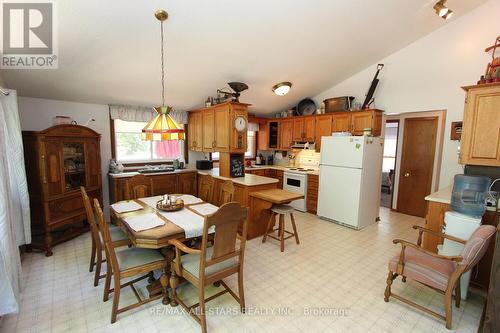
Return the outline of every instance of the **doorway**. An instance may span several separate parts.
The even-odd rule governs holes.
[[[392,208],[394,188],[394,183],[396,166],[397,148],[399,129],[399,120],[387,120],[385,124],[384,145],[383,157],[381,191],[381,200],[380,205],[388,208]]]
[[[401,166],[399,172],[399,178],[397,210],[402,213],[416,216],[425,217],[426,211],[426,205],[425,196],[431,193],[438,125],[438,117],[421,117],[417,118],[405,118],[403,125],[403,144],[401,158]]]

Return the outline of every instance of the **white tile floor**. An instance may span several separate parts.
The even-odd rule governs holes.
[[[208,332],[441,332],[449,332],[442,322],[392,299],[388,304],[383,301],[388,259],[400,249],[390,241],[395,238],[417,239],[411,225],[424,222],[420,218],[394,213],[382,207],[381,222],[358,232],[321,220],[310,214],[296,213],[301,244],[297,246],[291,238],[287,241],[284,253],[280,253],[278,245],[272,240],[263,245],[260,238],[248,242],[245,265],[245,289],[248,313],[243,315],[238,312],[238,305],[228,294],[208,303],[207,311],[224,311],[224,315],[208,315]],[[187,314],[179,313],[181,307],[164,306],[158,301],[120,315],[116,324],[110,324],[111,301],[102,303],[103,282],[97,288],[92,286],[93,274],[87,271],[90,249],[90,235],[88,234],[56,247],[53,256],[49,258],[40,253],[26,254],[23,259],[23,273],[25,285],[19,315],[5,317],[0,324],[0,332],[200,332],[199,326]],[[484,300],[473,293],[460,309],[453,308],[453,332],[476,332]],[[409,280],[405,285],[398,279],[393,285],[393,290],[442,312],[442,295]],[[196,296],[194,287],[186,285],[180,288],[179,293],[183,298],[194,302]],[[122,292],[121,306],[135,300],[129,287]],[[228,284],[236,289],[235,279],[229,279]]]

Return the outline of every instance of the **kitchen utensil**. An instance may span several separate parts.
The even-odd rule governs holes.
[[[314,101],[311,99],[307,98],[300,101],[297,107],[297,114],[300,115],[311,115],[315,113],[316,109],[316,105]]]
[[[343,96],[341,97],[337,97],[326,99],[323,101],[325,105],[325,111],[328,112],[343,111],[350,110],[354,97],[352,96]]]

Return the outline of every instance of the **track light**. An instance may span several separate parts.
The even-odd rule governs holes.
[[[441,0],[437,2],[433,7],[435,11],[438,16],[444,19],[448,19],[452,17],[453,13],[450,9],[445,6],[446,0]]]

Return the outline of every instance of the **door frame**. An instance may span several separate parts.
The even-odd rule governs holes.
[[[404,119],[408,118],[429,117],[438,116],[438,126],[436,140],[433,174],[431,189],[432,192],[438,190],[440,179],[441,165],[443,149],[445,129],[446,119],[446,109],[441,110],[436,110],[412,112],[396,113],[388,115],[384,115],[383,124],[383,128],[385,131],[385,122],[396,119],[401,121],[398,130],[398,137],[396,157],[396,170],[400,170],[401,164],[402,151],[404,134]],[[392,207],[391,210],[398,212],[397,204],[399,192],[399,172],[395,172]]]
[[[431,174],[430,179],[428,179],[429,184],[428,185],[430,190],[429,194],[432,193],[432,187],[434,171],[435,161],[436,145],[438,141],[438,136],[439,120],[437,116],[431,116],[427,117],[409,117],[404,119],[403,123],[403,127],[406,128],[407,122],[419,120],[432,120],[434,124],[435,128],[435,132],[436,134],[434,147],[432,147],[433,152],[432,153],[432,163]],[[404,132],[403,137],[403,146],[401,152],[400,166],[400,170],[402,170],[403,163],[404,151],[406,147],[404,140],[406,136],[407,132]],[[397,202],[398,208],[401,198],[400,193],[398,191]],[[398,189],[402,180],[399,176],[398,185]],[[401,176],[401,173],[398,174]],[[399,212],[399,207],[398,210]]]
[[[396,123],[398,124],[397,128],[396,141],[396,150],[395,154],[394,171],[394,177],[392,186],[390,204],[390,208],[392,211],[396,211],[393,207],[394,198],[394,194],[396,186],[396,181],[399,168],[398,162],[398,158],[399,154],[398,149],[400,143],[401,123],[400,119],[387,119],[383,124],[384,130],[383,135],[384,141],[385,139],[385,132],[386,124],[389,123]]]

